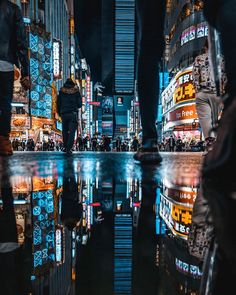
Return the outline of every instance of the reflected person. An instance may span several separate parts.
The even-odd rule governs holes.
[[[82,216],[82,204],[81,204],[79,199],[78,182],[76,181],[76,177],[73,168],[73,161],[69,161],[67,164],[68,166],[64,168],[63,183],[62,202],[61,217],[63,225],[69,230],[71,231],[75,228],[80,221]]]
[[[134,265],[133,290],[133,294],[138,295],[143,295],[145,294],[154,295],[158,294],[158,270],[156,264],[157,239],[156,230],[156,217],[155,206],[157,194],[158,182],[158,176],[155,167],[149,167],[141,166],[141,174],[142,198],[137,227],[134,233],[134,238],[133,259]]]

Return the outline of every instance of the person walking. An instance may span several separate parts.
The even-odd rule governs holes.
[[[116,151],[119,152],[121,151],[122,141],[120,137],[118,136],[116,140]]]
[[[132,143],[132,150],[136,152],[138,150],[139,142],[136,136],[134,136]]]
[[[83,140],[81,135],[80,134],[77,138],[76,143],[76,147],[77,151],[82,151],[83,149]]]
[[[97,139],[97,137],[95,136],[93,137],[92,138],[91,143],[92,147],[92,151],[97,151],[98,144]]]
[[[0,110],[0,156],[8,156],[13,154],[12,146],[9,138],[11,130],[11,104],[13,96],[14,70],[14,65],[20,68],[21,72],[21,82],[22,86],[26,91],[30,89],[30,84],[28,60],[28,48],[25,28],[21,11],[19,7],[7,0],[0,0],[0,28],[1,32],[0,37]]]
[[[82,100],[79,88],[76,85],[71,78],[68,78],[64,84],[64,86],[60,88],[59,94],[57,100],[57,111],[59,115],[62,119],[62,130],[64,150],[67,154],[67,155],[71,155],[73,151],[72,149],[74,142],[75,134],[77,129],[78,123],[78,109],[82,107]]]
[[[107,135],[105,135],[104,140],[104,151],[107,152],[111,151],[111,146],[110,148],[111,140]]]
[[[175,151],[175,147],[176,143],[174,137],[171,135],[169,139],[169,146],[170,152],[174,152]]]
[[[211,149],[216,137],[216,132],[213,130],[217,127],[218,119],[221,109],[221,102],[220,98],[217,94],[216,86],[213,75],[212,68],[210,61],[208,42],[206,41],[203,51],[203,53],[197,56],[193,64],[193,83],[195,88],[196,94],[196,108],[200,124],[204,138],[205,142],[205,152],[202,154],[206,155],[209,150]]]

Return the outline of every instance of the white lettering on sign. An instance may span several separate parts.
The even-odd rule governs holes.
[[[60,78],[60,42],[58,41],[53,41],[53,70],[54,78]]]

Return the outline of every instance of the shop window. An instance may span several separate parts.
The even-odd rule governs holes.
[[[25,114],[26,113],[24,108],[22,107],[16,107],[16,114]]]

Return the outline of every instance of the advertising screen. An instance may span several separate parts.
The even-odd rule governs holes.
[[[28,97],[26,92],[22,87],[20,82],[21,78],[21,73],[19,69],[15,67],[14,72],[14,83],[13,98],[12,102],[15,103],[13,102],[23,103],[27,103],[28,101]]]
[[[177,104],[193,100],[195,100],[195,90],[193,85],[192,70],[191,68],[190,68],[179,73],[176,77],[176,87],[174,93],[174,103]]]
[[[113,136],[113,118],[114,108],[113,101],[113,97],[105,96],[107,97],[103,97],[102,102],[102,132],[104,135]]]
[[[117,96],[117,106],[123,106],[123,99],[124,101],[123,97],[119,96],[118,98]]]

